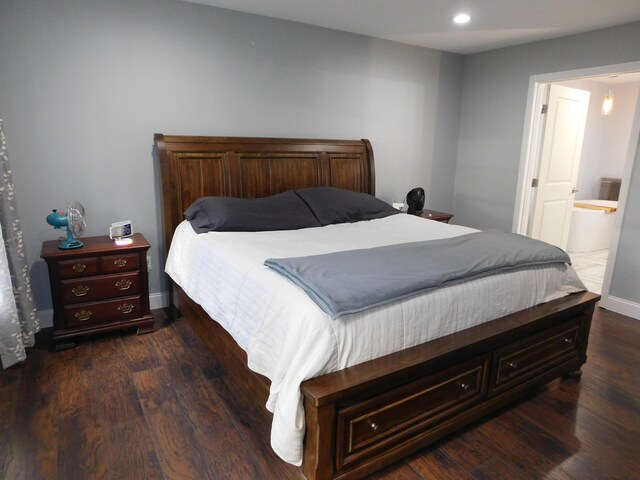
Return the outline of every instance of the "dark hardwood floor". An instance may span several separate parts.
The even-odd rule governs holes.
[[[0,372],[0,479],[129,479],[300,479],[297,469],[281,462],[269,448],[269,426],[247,400],[235,392],[233,380],[213,361],[210,352],[182,320],[167,324],[163,312],[155,312],[159,331],[142,337],[129,333],[107,335],[82,342],[74,349],[51,354],[46,348],[46,332],[38,339],[45,347],[34,348],[25,363]],[[599,309],[594,318],[587,361],[581,380],[555,381],[529,398],[370,477],[380,480],[497,479],[632,479],[640,476],[640,322]]]

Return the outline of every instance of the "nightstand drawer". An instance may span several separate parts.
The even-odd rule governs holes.
[[[74,327],[133,319],[140,316],[140,296],[134,297],[127,297],[115,300],[81,304],[77,305],[64,307],[64,316],[67,327]]]
[[[62,298],[62,303],[66,305],[71,304],[82,303],[124,296],[129,296],[138,294],[140,290],[140,282],[138,272],[131,272],[118,275],[101,276],[69,280],[62,280],[60,288],[60,294]]]
[[[66,260],[58,262],[59,274],[59,278],[73,278],[93,275],[97,274],[99,270],[98,259],[94,257],[95,258],[83,258],[71,260]]]
[[[75,260],[65,260],[58,262],[59,276],[62,279],[83,277],[102,273],[106,274],[137,270],[139,267],[138,255],[134,253],[114,255],[107,255],[100,257],[73,259]]]
[[[110,255],[101,257],[102,266],[101,271],[103,273],[114,273],[124,271],[132,271],[138,269],[138,254],[123,254],[121,255]]]

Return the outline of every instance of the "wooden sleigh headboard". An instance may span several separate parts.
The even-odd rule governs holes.
[[[375,195],[375,176],[373,152],[369,140],[328,140],[230,137],[179,136],[156,133],[153,139],[159,155],[162,184],[162,199],[164,230],[164,246],[168,250],[174,230],[183,219],[183,213],[193,201],[202,196],[229,196],[245,198],[258,198],[272,195],[293,189],[321,186],[331,186]]]

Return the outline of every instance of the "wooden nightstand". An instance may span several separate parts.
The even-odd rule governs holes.
[[[450,219],[455,215],[451,214],[432,210],[424,209],[418,214],[423,218],[429,219],[445,223],[449,223]]]
[[[43,242],[41,256],[48,265],[54,312],[54,337],[55,351],[74,347],[73,337],[138,326],[138,334],[154,331],[154,318],[150,313],[146,253],[150,246],[142,234],[137,233],[132,236],[133,243],[126,246],[118,246],[107,236],[83,238],[84,246],[76,249],[66,250],[58,248],[58,240]]]

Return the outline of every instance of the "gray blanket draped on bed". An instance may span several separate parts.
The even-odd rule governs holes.
[[[541,241],[520,235],[489,230],[445,239],[417,242],[309,256],[266,260],[265,265],[289,279],[301,288],[333,319],[372,308],[421,293],[429,289],[520,267],[556,263],[570,263],[570,257],[561,249]]]

